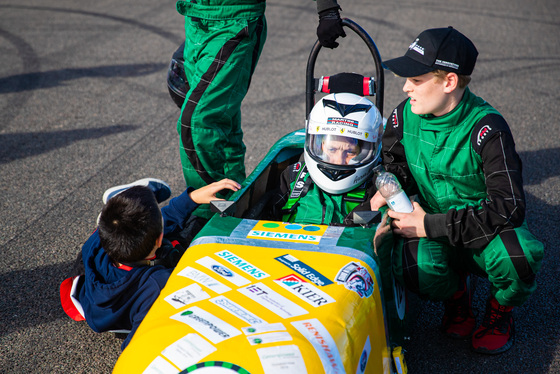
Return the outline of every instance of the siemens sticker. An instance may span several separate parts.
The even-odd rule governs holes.
[[[221,251],[214,253],[219,257],[227,261],[237,268],[246,273],[257,279],[261,279],[265,278],[270,275],[263,271],[241,258],[230,252],[226,250]]]
[[[257,238],[276,239],[292,241],[301,242],[307,242],[318,243],[321,239],[321,237],[316,235],[302,234],[296,234],[281,232],[276,232],[255,230],[251,230],[247,237],[252,238]]]

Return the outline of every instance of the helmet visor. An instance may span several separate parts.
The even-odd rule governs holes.
[[[330,134],[308,134],[307,146],[309,154],[313,157],[331,165],[345,165],[358,166],[366,164],[372,161],[376,156],[375,143],[347,136]]]

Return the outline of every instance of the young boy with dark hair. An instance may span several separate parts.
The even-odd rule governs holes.
[[[539,269],[543,255],[543,246],[529,231],[525,222],[525,198],[523,188],[521,160],[516,152],[512,134],[504,118],[487,102],[473,94],[467,87],[479,53],[470,40],[454,28],[427,29],[415,39],[404,56],[383,62],[386,68],[406,80],[402,90],[409,96],[390,115],[382,141],[382,158],[386,170],[396,174],[408,195],[417,194],[420,203],[413,203],[413,213],[389,212],[394,233],[403,236],[402,246],[394,251],[394,269],[397,277],[409,289],[429,299],[444,301],[445,310],[441,328],[449,337],[460,338],[472,337],[472,346],[475,351],[488,354],[498,354],[510,349],[514,341],[513,307],[522,305],[536,289],[535,276]],[[476,321],[471,307],[470,273],[490,279],[491,287],[484,320],[475,331]],[[386,204],[378,192],[371,200],[372,211]]]
[[[103,197],[105,205],[98,219],[98,228],[82,246],[82,259],[85,270],[82,276],[66,279],[61,286],[61,299],[64,309],[70,317],[76,320],[85,320],[94,331],[99,332],[114,330],[131,330],[122,345],[124,349],[142,320],[166,283],[183,250],[176,242],[170,242],[166,237],[183,231],[193,210],[201,204],[207,204],[212,200],[218,200],[216,194],[225,189],[236,191],[241,186],[232,180],[226,179],[208,185],[196,190],[190,187],[160,210],[158,204],[172,195],[169,186],[161,180],[146,178],[127,185],[114,187],[106,191]]]

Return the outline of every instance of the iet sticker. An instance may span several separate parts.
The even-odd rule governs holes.
[[[257,279],[261,279],[265,278],[270,275],[263,271],[241,258],[226,250],[221,251],[214,253],[219,257],[227,261],[237,268]]]
[[[295,303],[277,293],[262,283],[256,283],[258,284],[251,285],[238,289],[239,292],[253,300],[283,318],[289,318],[309,313],[307,311]]]
[[[322,286],[328,285],[333,283],[333,282],[317,271],[311,267],[304,263],[300,261],[292,255],[287,254],[274,259],[282,263],[317,285]]]

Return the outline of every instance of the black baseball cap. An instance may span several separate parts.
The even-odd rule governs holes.
[[[470,75],[474,68],[478,54],[478,52],[472,41],[455,29],[450,26],[447,28],[436,28],[423,31],[410,45],[404,56],[388,60],[383,62],[383,67],[402,77],[413,77],[422,75],[438,69],[455,73],[459,75]]]

